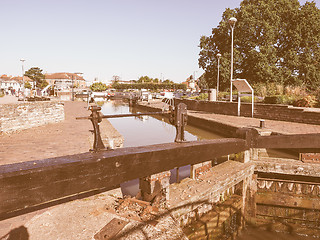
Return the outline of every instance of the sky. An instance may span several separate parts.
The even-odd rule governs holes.
[[[198,45],[201,35],[211,35],[211,29],[217,26],[225,9],[239,7],[242,0],[114,0],[0,0],[1,17],[0,54],[0,74],[17,76],[22,74],[22,64],[20,59],[25,59],[24,69],[27,70],[32,67],[40,67],[44,73],[65,72],[82,72],[85,79],[92,82],[96,77],[100,81],[110,81],[114,75],[120,76],[120,80],[133,80],[145,75],[154,78],[169,79],[177,83],[185,81],[190,75],[200,76],[203,72],[198,66],[199,49]],[[318,8],[320,0],[316,0]],[[299,1],[304,4],[305,0]]]

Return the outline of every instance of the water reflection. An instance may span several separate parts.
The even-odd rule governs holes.
[[[163,143],[174,142],[176,131],[175,127],[169,123],[168,119],[161,116],[152,115],[154,116],[149,116],[129,117],[108,119],[111,123],[124,138],[124,147],[130,147],[143,146]],[[143,112],[145,111],[138,108],[140,107],[132,108],[127,104],[122,101],[107,101],[102,107],[102,112],[104,115],[113,114],[122,114]],[[190,141],[206,139],[215,139],[222,138],[225,136],[218,135],[208,131],[192,126],[186,126],[185,137],[187,141]],[[135,195],[138,191],[138,180],[125,183],[121,185],[124,194]],[[285,158],[298,158],[290,153],[286,153],[269,149],[266,154],[270,157]],[[190,165],[179,168],[179,178],[182,179],[190,176]],[[176,176],[176,169],[171,170],[171,177],[170,181],[171,183],[175,182]]]
[[[156,144],[174,142],[176,131],[175,127],[169,123],[168,119],[161,116],[156,116],[144,116],[134,117],[118,118],[108,119],[111,123],[124,138],[124,147],[132,147]],[[113,114],[121,114],[143,112],[143,110],[136,108],[132,108],[122,101],[108,101],[103,105],[101,110],[104,115]],[[185,137],[187,141],[191,141],[203,139],[214,139],[223,137],[192,126],[186,126]],[[121,184],[123,194],[133,196],[137,194],[139,189],[139,183],[138,178],[134,180]],[[179,168],[179,178],[180,180],[190,176],[190,165]],[[171,176],[170,181],[171,183],[175,182],[177,178],[176,173],[176,168],[171,171]]]
[[[113,119],[109,119],[112,125],[121,133],[124,138],[124,147],[130,147],[141,146],[164,143],[173,142],[176,134],[176,130],[174,126],[169,123],[167,119],[160,116],[138,116],[140,117],[117,118]],[[130,108],[127,104],[120,101],[107,101],[102,107],[102,113],[106,115],[111,114],[120,114],[142,112],[139,108]],[[185,137],[187,141],[193,141],[203,139],[212,139],[221,138],[222,136],[208,132],[198,128],[187,126],[185,133]]]

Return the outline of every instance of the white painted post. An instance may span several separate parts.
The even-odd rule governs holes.
[[[241,100],[241,96],[240,98],[241,92],[238,91],[238,116],[240,116]]]
[[[254,116],[254,91],[252,88],[252,119]]]

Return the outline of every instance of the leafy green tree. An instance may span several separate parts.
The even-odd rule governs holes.
[[[174,84],[174,82],[168,79],[167,79],[163,81],[163,83],[168,84]]]
[[[26,71],[24,75],[30,78],[35,84],[35,86],[41,89],[45,88],[48,84],[45,79],[45,75],[42,72],[43,70],[37,67],[33,67]]]
[[[117,83],[112,85],[112,87],[116,89],[148,89],[152,90],[169,89],[186,89],[186,85],[185,84],[169,83],[163,83],[159,84],[153,83],[141,83],[125,84],[121,84]]]
[[[25,81],[24,87],[28,89],[31,89],[32,87],[32,86],[28,80],[26,83]]]
[[[107,85],[101,82],[97,82],[93,83],[90,87],[91,90],[95,92],[101,92],[106,90],[107,89]]]
[[[209,87],[208,83],[205,78],[205,75],[203,74],[199,77],[198,81],[198,85],[200,89],[208,89]],[[211,82],[212,84],[212,81]]]
[[[215,86],[217,73],[217,54],[221,52],[220,65],[220,81],[222,89],[227,89],[230,83],[231,32],[228,20],[231,16],[238,19],[234,31],[234,78],[245,78],[252,84],[263,82],[267,83],[274,82],[286,85],[299,85],[304,84],[311,90],[320,84],[320,20],[320,10],[316,7],[315,2],[306,2],[302,7],[298,0],[243,0],[239,8],[233,9],[226,9],[222,15],[222,19],[217,27],[212,29],[212,36],[202,36],[200,39],[200,51],[199,66],[205,70],[204,76],[209,86]]]
[[[145,83],[152,82],[152,78],[151,78],[147,76],[142,76],[138,79],[138,83]]]

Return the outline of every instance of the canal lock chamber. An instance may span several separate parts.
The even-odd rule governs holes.
[[[290,235],[293,240],[292,234],[296,235],[298,240],[302,237],[320,237],[319,213],[320,181],[320,176],[306,169],[304,165],[301,172],[294,172],[293,168],[297,163],[297,159],[285,160],[284,163],[276,157],[278,153],[275,153],[274,159],[278,159],[271,162],[267,168],[265,163],[254,161],[255,166],[254,171],[244,179],[228,187],[219,193],[208,187],[209,191],[207,191],[209,202],[199,205],[195,204],[185,212],[181,211],[175,215],[175,219],[180,219],[181,226],[189,239],[237,239],[235,238],[244,239],[246,232],[245,227],[249,227],[263,231],[282,232]],[[127,104],[122,103],[113,109],[122,109],[121,112],[126,111],[142,111],[146,108],[127,109]],[[210,165],[217,166],[227,162],[227,156],[218,160],[214,159]],[[187,188],[193,188],[192,184],[189,180],[190,174],[185,174],[186,180],[182,180],[179,184],[187,182]],[[147,119],[142,118],[138,119],[145,129],[147,124],[143,124],[149,119],[155,119],[151,117]],[[155,143],[143,136],[145,142],[141,145],[149,145]],[[131,129],[129,123],[122,123],[126,130]],[[250,188],[245,190],[243,185],[247,185],[246,181],[250,181]],[[154,132],[154,124],[150,124],[150,132]],[[171,184],[170,189],[178,188],[177,184]],[[175,130],[170,130],[161,130],[162,133],[168,131],[174,134]],[[176,176],[170,179],[170,183],[173,183]],[[185,173],[191,172],[187,166]],[[270,166],[274,166],[274,170],[270,171]],[[117,123],[112,123],[118,130]],[[141,136],[137,133],[131,133],[132,135]],[[193,199],[200,200],[199,195]],[[164,143],[171,140],[163,139]],[[160,124],[164,125],[161,118]],[[138,140],[132,140],[136,144]],[[195,140],[202,137],[195,137]],[[166,124],[164,128],[169,128]],[[173,173],[177,169],[172,169]],[[221,183],[225,180],[221,179]],[[307,168],[314,168],[309,166]]]

